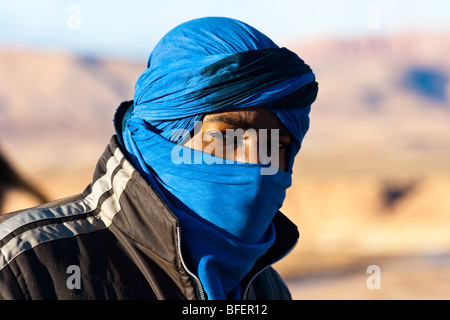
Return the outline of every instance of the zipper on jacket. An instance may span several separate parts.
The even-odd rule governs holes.
[[[184,261],[181,250],[181,234],[180,227],[177,227],[177,234],[178,240],[177,238],[178,246],[178,252],[180,256],[182,264],[187,273],[195,280],[198,290],[200,296],[200,300],[206,300],[205,297],[204,290],[200,281],[198,277],[193,273],[189,270]]]
[[[256,277],[272,265],[283,259],[285,257],[292,252],[297,245],[299,240],[297,239],[296,241],[290,249],[283,254],[283,255],[273,262],[269,264],[265,267],[263,268],[252,277],[248,283],[244,292],[242,300],[246,300],[247,298],[248,291],[252,283]]]

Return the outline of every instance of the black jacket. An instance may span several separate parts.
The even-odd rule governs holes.
[[[185,299],[192,300],[205,298],[202,287],[196,276],[189,271],[180,240],[180,229],[177,219],[152,188],[133,167],[121,152],[115,135],[97,164],[92,183],[81,194],[33,208],[0,216],[0,299]],[[276,230],[276,241],[266,254],[258,260],[255,266],[242,282],[242,298],[247,299],[291,299],[290,293],[281,278],[270,265],[285,256],[296,244],[298,237],[297,227],[279,212],[274,219]]]

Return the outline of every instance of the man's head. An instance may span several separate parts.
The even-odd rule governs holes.
[[[247,126],[257,131],[258,146],[272,146],[264,155],[257,148],[257,158],[264,163],[272,148],[273,135],[271,131],[267,132],[267,138],[258,131],[268,125],[262,122],[272,120],[272,125],[287,130],[291,137],[288,153],[281,150],[280,155],[287,159],[276,159],[272,156],[271,161],[276,160],[276,166],[272,165],[273,169],[278,169],[278,165],[282,164],[282,170],[291,172],[295,156],[299,150],[304,136],[309,128],[309,114],[310,106],[317,94],[317,84],[310,68],[294,53],[284,48],[280,48],[265,35],[245,23],[229,18],[210,17],[188,21],[176,27],[166,34],[157,45],[149,57],[147,69],[136,82],[133,115],[144,120],[153,131],[175,143],[193,147],[198,150],[205,150],[212,140],[202,139],[202,148],[187,141],[192,137],[195,125],[201,122],[205,129],[221,123],[209,121],[223,112],[222,121],[225,116],[247,121],[254,118]],[[251,152],[245,157],[218,152],[220,156],[229,159],[250,161]],[[210,154],[217,155],[218,149],[209,145]],[[230,140],[224,136],[222,140],[229,144]],[[252,140],[247,137],[247,142],[251,144]],[[242,129],[233,125],[232,129]],[[262,144],[263,139],[269,140]],[[269,174],[276,172],[271,170]]]
[[[151,53],[147,67],[136,83],[134,102],[120,122],[125,147],[133,164],[154,188],[159,191],[173,210],[181,215],[189,211],[191,216],[197,217],[247,243],[259,242],[270,233],[269,226],[273,217],[282,205],[286,190],[291,184],[293,163],[309,126],[309,114],[311,105],[316,97],[318,87],[312,70],[294,53],[285,48],[280,48],[266,36],[249,25],[233,19],[212,17],[193,20],[180,25],[166,34]]]

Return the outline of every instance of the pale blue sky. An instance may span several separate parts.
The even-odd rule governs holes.
[[[241,20],[255,27],[270,37],[278,44],[282,46],[295,42],[300,43],[327,37],[384,36],[395,32],[450,30],[450,1],[440,0],[318,0],[312,1],[292,0],[157,0],[138,1],[100,0],[69,1],[65,0],[0,0],[0,47],[12,45],[56,50],[65,50],[81,54],[104,55],[141,59],[146,58],[157,42],[163,35],[178,24],[191,19],[206,16],[226,16]]]

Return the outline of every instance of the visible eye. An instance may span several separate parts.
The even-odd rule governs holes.
[[[245,138],[243,135],[232,133],[234,134],[226,133],[225,136],[225,144],[227,148],[231,148],[231,147],[235,150],[236,150],[245,146]]]
[[[290,144],[288,143],[282,142],[280,141],[278,146],[280,150],[286,150],[288,149]]]
[[[285,150],[286,150],[290,149],[292,140],[290,136],[287,136],[283,135],[279,137],[279,148]]]
[[[273,151],[277,150],[278,154],[282,154],[288,152],[288,151],[290,147],[290,142],[288,141],[284,141],[287,139],[279,138],[269,138],[267,142],[267,150],[268,156],[271,156]]]
[[[223,132],[219,130],[215,129],[211,129],[206,131],[205,131],[203,135],[203,140],[206,141],[211,141],[216,140],[218,139],[222,141],[223,139]]]

